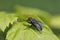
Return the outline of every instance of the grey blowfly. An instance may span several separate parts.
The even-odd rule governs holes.
[[[40,22],[36,20],[31,17],[29,17],[28,20],[31,24],[35,26],[39,31],[42,31],[42,28]]]

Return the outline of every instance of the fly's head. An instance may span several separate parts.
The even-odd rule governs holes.
[[[33,22],[32,21],[32,17],[29,17],[28,20],[29,23]]]

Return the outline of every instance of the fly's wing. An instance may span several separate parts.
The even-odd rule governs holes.
[[[34,23],[34,24],[39,31],[42,31],[42,28],[40,24],[38,24]]]

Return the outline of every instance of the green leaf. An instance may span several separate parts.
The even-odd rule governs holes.
[[[22,17],[20,19],[23,19],[23,22],[21,21],[16,24],[7,32],[6,40],[60,40],[56,37],[56,35],[53,34],[53,32],[51,30],[46,24],[45,25],[42,25],[42,28],[43,29],[42,32],[39,32],[34,26],[31,26],[31,24],[26,21],[24,21],[27,20],[27,19],[29,16],[26,16],[26,15],[25,16],[21,15]],[[32,17],[40,21],[43,22],[39,17],[35,15],[35,16],[30,15]],[[26,19],[24,20],[24,19]],[[25,18],[24,17],[25,17]],[[26,18],[27,17],[27,18]],[[24,18],[24,19],[23,18]]]
[[[38,15],[42,20],[48,24],[48,23],[50,20],[52,16],[51,14],[45,11],[41,10],[37,8],[33,8],[21,6],[16,5],[18,6],[15,7],[16,11],[15,11],[17,15],[21,16],[21,14],[25,15],[29,14],[27,15]]]
[[[57,16],[54,16],[50,19],[49,24],[55,28],[60,29],[60,15],[55,15]]]
[[[17,16],[16,18],[14,14],[8,14],[5,12],[0,12],[0,28],[3,32],[6,28],[7,26],[8,28],[10,22],[12,25],[14,21],[17,21]]]
[[[50,32],[49,30],[45,28],[45,25],[43,28],[42,33],[41,33],[34,28],[27,28],[31,25],[27,24],[29,23],[23,22],[21,23],[19,23],[13,26],[12,29],[11,29],[8,31],[6,39],[8,40],[58,40],[58,39],[52,32],[51,34],[51,30]],[[29,26],[24,26],[27,25],[29,25]],[[25,23],[25,25],[23,24],[24,23]],[[33,25],[32,27],[34,27]],[[48,38],[49,38],[50,39],[48,39]]]

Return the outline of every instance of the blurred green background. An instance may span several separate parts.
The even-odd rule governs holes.
[[[13,8],[15,5],[20,5],[29,7],[36,8],[49,12],[54,15],[57,14],[59,14],[60,12],[60,0],[0,0],[0,11],[5,11],[10,12],[14,11]]]
[[[55,34],[59,37],[60,37],[60,0],[0,0],[0,13],[1,11],[10,12],[15,12],[14,7],[17,5],[23,6],[23,7],[36,8],[47,12],[53,16],[51,17],[49,21],[48,19],[44,22],[48,22],[47,23],[51,28]],[[45,14],[44,13],[44,15],[45,15]],[[49,16],[49,15],[48,14],[48,16]],[[54,27],[53,28],[53,26],[54,26]]]

